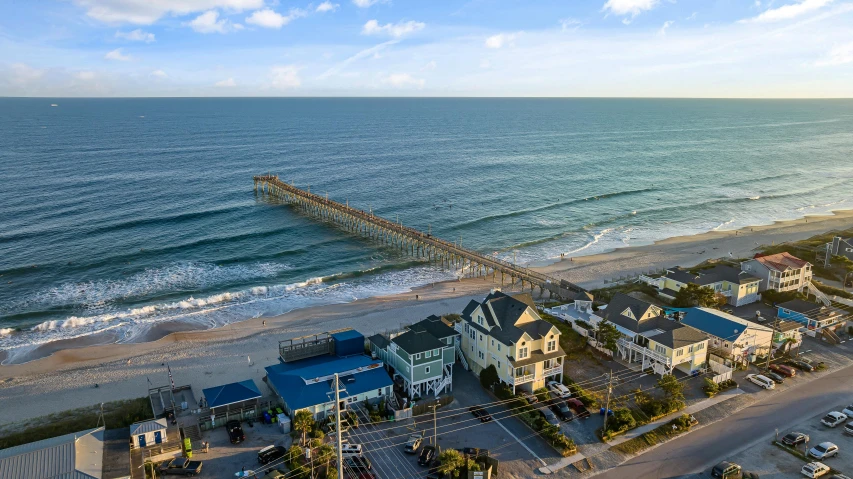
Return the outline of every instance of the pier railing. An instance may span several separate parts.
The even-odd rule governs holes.
[[[396,222],[391,221],[364,210],[351,207],[348,203],[344,204],[296,187],[280,180],[277,175],[254,176],[255,190],[273,196],[300,207],[311,215],[333,222],[353,232],[361,234],[382,242],[396,245],[411,255],[462,267],[463,271],[467,267],[471,273],[486,276],[490,271],[494,278],[500,273],[502,283],[507,275],[513,282],[519,280],[523,289],[527,283],[532,291],[536,287],[540,287],[540,294],[545,291],[549,291],[549,296],[568,299],[584,289],[566,281],[557,279],[536,271],[491,256],[485,255]]]

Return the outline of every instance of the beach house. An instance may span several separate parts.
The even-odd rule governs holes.
[[[840,310],[821,304],[799,299],[794,299],[783,303],[777,304],[777,318],[794,321],[803,325],[809,329],[821,329],[841,323],[843,316]]]
[[[786,252],[763,256],[758,255],[754,258],[741,263],[741,270],[761,279],[760,292],[770,289],[781,292],[790,291],[801,291],[809,285],[813,275],[812,266],[809,262],[800,259]]]
[[[658,295],[666,299],[674,300],[677,293],[688,284],[693,284],[703,287],[707,287],[726,297],[728,304],[735,306],[740,306],[756,302],[760,299],[759,290],[761,279],[748,272],[726,265],[717,265],[711,268],[699,270],[695,273],[679,267],[669,269],[662,276],[655,278],[644,277],[645,282],[659,289]]]
[[[722,358],[724,362],[741,363],[754,360],[756,356],[765,355],[769,352],[774,332],[770,327],[764,326],[715,309],[696,307],[674,313],[674,317],[682,323],[704,333],[709,339],[710,354]]]
[[[383,361],[386,368],[394,378],[402,382],[403,390],[410,399],[452,391],[452,377],[457,348],[461,337],[460,333],[437,316],[433,315],[412,325],[399,334],[389,335],[377,334],[368,338],[370,350],[373,356]]]
[[[704,334],[692,328],[666,317],[662,308],[622,293],[616,293],[605,309],[599,310],[592,315],[592,324],[597,327],[604,321],[611,322],[622,335],[617,341],[617,358],[625,362],[631,367],[637,367],[642,370],[651,369],[658,375],[672,374],[675,369],[688,374],[704,369],[706,364],[708,340]]]
[[[547,311],[554,316],[569,322],[580,321],[590,323],[590,316],[594,313],[593,309],[594,296],[588,292],[584,291],[576,294],[572,302],[548,308]]]
[[[286,413],[292,418],[296,411],[304,409],[310,411],[318,421],[335,413],[335,392],[333,386],[334,378],[337,373],[343,391],[339,393],[342,409],[348,405],[365,401],[376,402],[392,394],[392,380],[384,368],[383,362],[364,354],[364,336],[353,330],[342,330],[297,338],[280,342],[280,364],[266,367],[268,386],[281,398]]]
[[[494,289],[482,302],[471,300],[461,314],[462,321],[456,325],[462,335],[461,350],[472,371],[478,375],[487,367],[494,366],[501,381],[511,387],[513,393],[519,388],[529,392],[544,387],[547,380],[561,381],[565,354],[559,345],[560,333],[555,326],[539,317],[530,294],[523,293],[511,296]]]
[[[843,238],[839,236],[835,236],[832,241],[826,244],[825,249],[826,249],[824,259],[825,266],[829,266],[833,256],[842,256],[853,261],[853,238]]]
[[[777,318],[773,325],[773,348],[774,354],[786,353],[800,347],[802,343],[802,334],[800,330],[803,326],[801,323],[793,321],[783,320]]]

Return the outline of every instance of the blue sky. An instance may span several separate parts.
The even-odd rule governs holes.
[[[44,0],[3,2],[0,11],[0,96],[629,96],[678,97],[853,97],[853,2],[840,0],[601,0],[554,1],[484,0],[462,1],[343,0],[311,1],[270,0]]]

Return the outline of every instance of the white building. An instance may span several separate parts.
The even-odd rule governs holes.
[[[770,289],[782,292],[795,290],[800,292],[810,284],[813,275],[812,266],[809,262],[795,257],[786,252],[758,257],[741,263],[742,270],[761,279],[760,292]]]
[[[709,339],[709,347],[712,353],[737,363],[743,363],[754,360],[754,355],[766,355],[770,350],[773,338],[773,329],[714,309],[697,307],[689,309],[683,312],[680,322],[706,334]]]
[[[103,464],[104,426],[94,429],[60,436],[0,450],[0,479],[101,479]]]
[[[134,448],[149,447],[157,444],[161,444],[167,441],[167,429],[168,423],[166,418],[162,418],[135,423],[130,426],[130,435],[132,444]]]

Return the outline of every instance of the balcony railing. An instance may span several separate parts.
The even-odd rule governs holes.
[[[548,368],[543,370],[543,376],[546,377],[556,375],[562,373],[562,365],[550,368]]]
[[[525,374],[527,375],[518,376],[514,377],[513,380],[514,385],[517,385],[533,381],[534,379],[534,374]]]
[[[636,351],[642,354],[668,366],[672,364],[672,360],[664,355],[650,349],[637,344],[624,338],[620,338],[617,342],[617,344],[625,348]]]

